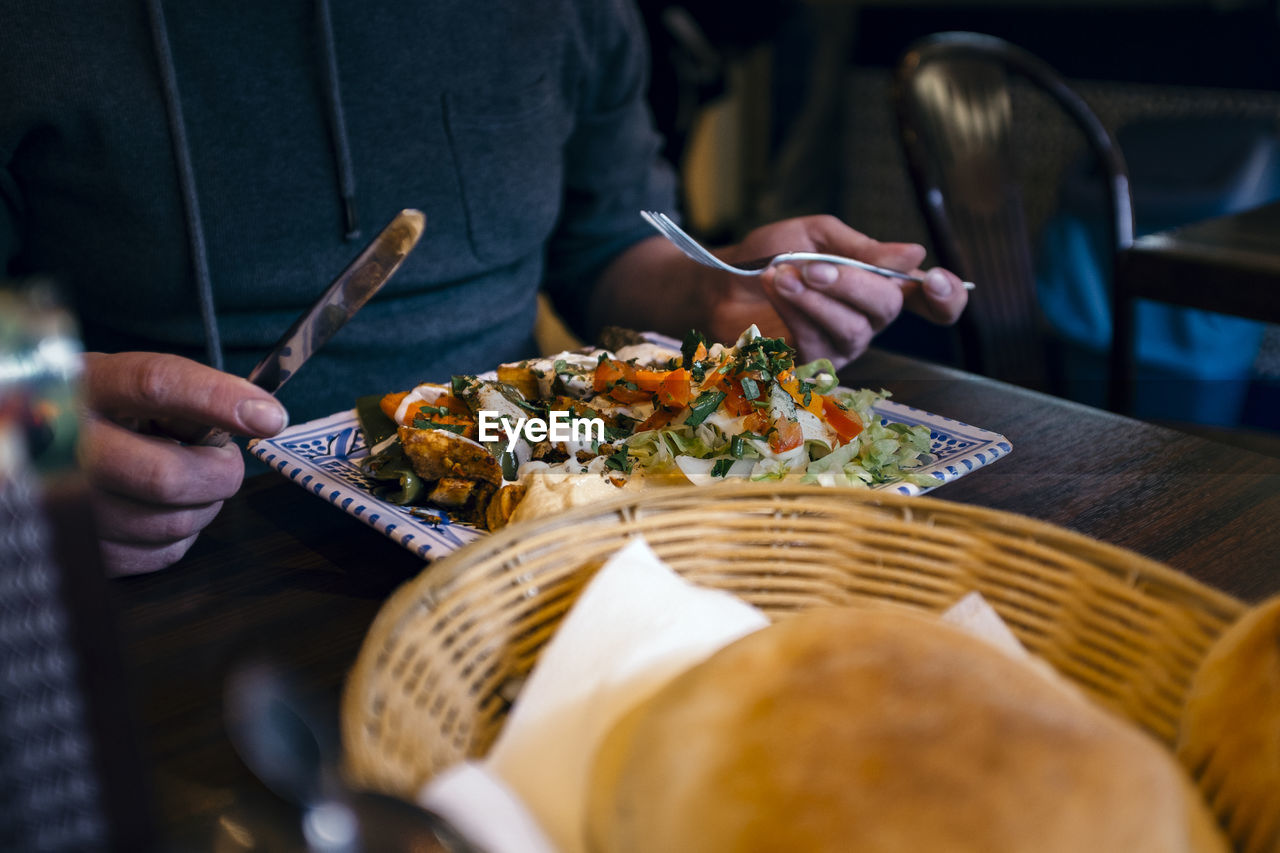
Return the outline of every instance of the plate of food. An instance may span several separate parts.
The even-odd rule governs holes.
[[[731,345],[711,343],[692,332],[683,343],[649,333],[620,341],[611,349],[593,348],[501,365],[489,373],[455,377],[447,384],[428,383],[355,400],[356,408],[288,428],[275,437],[251,442],[250,451],[271,468],[429,561],[508,524],[607,499],[629,489],[703,485],[730,480],[815,483],[834,488],[882,489],[909,495],[923,494],[1007,455],[1012,447],[1003,435],[895,402],[883,390],[842,388],[829,361],[797,364],[794,351],[781,339],[764,337],[752,326]]]

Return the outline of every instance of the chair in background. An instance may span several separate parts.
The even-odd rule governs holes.
[[[896,68],[892,96],[907,166],[938,262],[979,285],[957,327],[963,367],[974,372],[1040,390],[1055,391],[1047,336],[1037,304],[1033,250],[1016,167],[1019,154],[1013,140],[1015,114],[1011,80],[1020,78],[1053,100],[1080,132],[1098,162],[1106,201],[1110,258],[1117,259],[1133,242],[1134,224],[1127,169],[1116,140],[1088,106],[1044,61],[999,38],[975,33],[949,32],[933,35],[911,45]]]

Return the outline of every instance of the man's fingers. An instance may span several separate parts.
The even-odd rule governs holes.
[[[166,545],[142,545],[127,543],[119,543],[106,540],[100,542],[100,549],[107,574],[114,576],[122,576],[140,574],[156,571],[170,566],[182,557],[194,543],[197,537],[193,535],[187,539]]]
[[[186,446],[167,439],[138,434],[91,413],[85,419],[79,449],[81,465],[94,486],[103,491],[149,503],[183,506],[203,505],[228,498],[238,490],[243,477],[243,460],[239,448],[234,445],[220,447]]]
[[[803,360],[829,358],[841,365],[855,358],[867,348],[875,331],[867,314],[854,308],[832,293],[836,285],[828,285],[823,291],[807,286],[794,267],[781,266],[762,283],[774,308],[790,329],[793,341]]]
[[[927,253],[924,247],[918,244],[910,243],[877,243],[875,249],[869,253],[869,257],[861,258],[877,265],[904,272],[909,272],[916,269],[924,260]]]
[[[97,491],[93,493],[94,516],[105,539],[119,545],[135,546],[151,551],[193,538],[216,517],[222,506],[222,501],[196,506],[164,506],[149,504],[114,494]]]
[[[797,220],[818,251],[844,255],[871,263],[905,272],[916,268],[923,262],[927,253],[925,247],[917,243],[882,242],[853,228],[837,217],[826,215],[818,215]]]
[[[274,397],[246,380],[216,370],[189,359],[166,354],[129,352],[116,354],[87,353],[85,359],[85,396],[88,407],[114,419],[165,419],[217,427],[239,434],[261,436],[274,435],[287,425],[287,412]]]
[[[913,285],[906,293],[906,306],[914,312],[940,325],[949,325],[957,321],[967,304],[968,295],[960,278],[950,271],[940,268],[934,268],[923,274],[924,285]]]
[[[811,300],[815,319],[824,319],[818,312],[825,314],[832,310],[842,313],[853,311],[863,316],[873,332],[878,333],[897,317],[903,306],[903,296],[899,281],[855,268],[816,262],[803,265],[799,270],[805,289],[795,292],[800,301]],[[784,264],[779,270],[783,274],[794,268]],[[837,323],[846,323],[845,318],[826,318]],[[822,295],[826,300],[816,298]]]

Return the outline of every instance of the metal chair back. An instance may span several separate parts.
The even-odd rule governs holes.
[[[979,285],[958,325],[963,366],[974,372],[1041,390],[1053,390],[1044,329],[1036,301],[1033,250],[1016,167],[1019,158],[1036,154],[1016,149],[1013,132],[1016,118],[1010,80],[1018,76],[1053,99],[1081,132],[1103,169],[1113,259],[1133,242],[1134,223],[1126,164],[1114,138],[1086,103],[1043,60],[997,37],[965,32],[945,32],[911,44],[896,68],[892,96],[908,170],[939,262]]]

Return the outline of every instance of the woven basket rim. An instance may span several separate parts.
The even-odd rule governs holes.
[[[507,551],[518,552],[521,541],[536,534],[588,524],[593,525],[635,509],[661,512],[693,508],[720,500],[760,498],[777,500],[781,508],[785,501],[802,498],[846,502],[909,511],[919,508],[922,515],[941,513],[969,522],[1023,534],[1029,538],[1055,543],[1096,555],[1096,562],[1129,564],[1137,573],[1172,587],[1181,587],[1219,609],[1241,612],[1248,603],[1168,565],[1127,548],[1111,544],[1063,526],[1005,510],[949,501],[928,495],[904,495],[876,490],[832,488],[815,484],[772,483],[768,484],[726,482],[693,488],[660,487],[632,492],[592,505],[574,508],[548,516],[515,523],[460,549],[427,566],[418,577],[408,582],[430,588],[439,596],[447,595],[448,589],[463,578],[468,567]],[[627,539],[620,537],[619,547]]]

